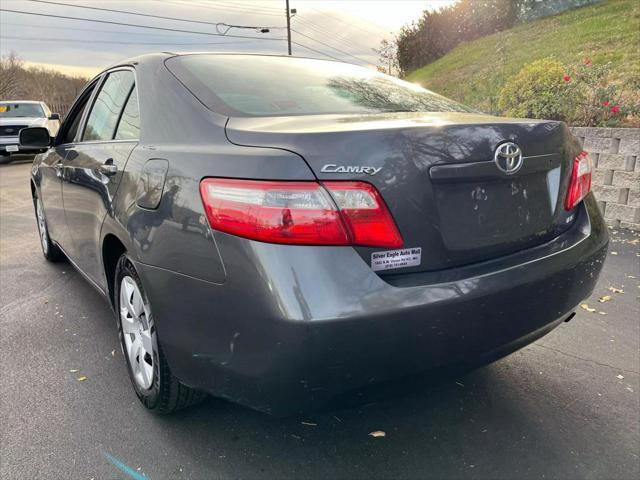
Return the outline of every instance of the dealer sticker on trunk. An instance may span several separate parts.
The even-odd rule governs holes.
[[[374,271],[388,270],[390,269],[403,268],[415,266],[419,266],[421,262],[421,248],[409,248],[405,249],[377,252],[372,253],[371,262],[371,266]]]

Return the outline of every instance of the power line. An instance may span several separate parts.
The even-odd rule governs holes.
[[[68,42],[75,43],[118,44],[129,45],[167,45],[182,46],[205,45],[225,45],[243,43],[247,43],[247,41],[240,40],[229,42],[191,42],[187,43],[165,42],[133,42],[121,41],[77,39],[53,37],[49,38],[43,37],[34,37],[10,36],[0,35],[0,39],[13,39],[27,41],[38,41],[57,42],[64,43]]]
[[[360,23],[365,23],[370,25],[376,29],[376,31],[385,31],[389,30],[389,27],[370,20],[368,20],[362,17],[354,16],[350,13],[342,8],[338,8],[339,11],[344,13],[350,16]],[[443,1],[450,1],[448,0],[441,0]],[[436,2],[440,0],[435,0]]]
[[[300,23],[304,27],[311,30],[315,33],[322,35],[327,35],[327,31],[326,28],[313,22],[306,18],[301,18],[301,14],[296,15],[296,23]],[[365,49],[370,49],[371,47],[358,42],[354,42],[350,37],[348,39],[349,44]],[[349,33],[345,32],[343,35],[335,39],[341,41],[339,42],[344,42]]]
[[[327,57],[344,63],[342,59],[333,56],[318,50],[311,48],[304,44],[298,42],[292,41],[291,43],[295,45],[299,46],[316,53],[323,55]]]
[[[387,31],[383,28],[378,26],[376,27],[380,29],[377,31],[373,31],[362,27],[347,21],[341,18],[322,11],[312,7],[308,7],[312,10],[320,14],[341,22],[351,27],[356,28],[365,32],[374,34],[379,35],[381,31]],[[367,22],[370,23],[372,22]]]
[[[291,12],[289,4],[289,0],[285,0],[286,16],[287,39],[288,56],[292,56],[291,41]]]
[[[119,30],[105,30],[89,28],[71,27],[64,26],[64,30],[75,31],[92,32],[97,33],[116,34],[123,35],[121,34],[144,36],[155,37],[162,36],[162,38],[178,38],[183,39],[185,35],[174,35],[158,33],[125,31]],[[39,25],[24,23],[14,23],[16,22],[6,23],[2,22],[0,25],[8,27],[24,27],[54,30],[58,31],[60,27],[52,25]]]
[[[208,9],[226,12],[237,13],[253,13],[257,15],[265,16],[282,17],[282,15],[280,14],[265,12],[263,12],[257,9],[244,9],[243,6],[223,7],[212,6],[212,5],[195,4],[191,2],[189,3],[185,3],[180,1],[162,0],[151,0],[154,1],[179,5],[185,7],[199,8]]]
[[[205,6],[213,6],[220,5],[224,7],[241,8],[249,9],[251,11],[256,11],[277,12],[279,16],[282,9],[278,8],[265,6],[259,6],[254,3],[253,5],[238,5],[238,3],[222,1],[204,0],[205,1],[193,2],[199,5]]]
[[[361,62],[367,63],[367,64],[375,66],[374,64],[368,61],[358,57],[324,42],[316,39],[299,31],[292,28],[291,30],[296,33],[315,42],[330,48],[338,52],[348,56]]]
[[[120,22],[84,18],[31,12],[20,11],[9,9],[0,8],[0,11],[5,12],[44,17],[51,18],[56,18],[70,20],[83,21],[132,27],[156,30],[212,36],[230,38],[237,38],[259,40],[284,41],[287,38],[257,37],[234,35],[223,35],[215,33],[205,32],[200,32],[162,27],[157,27],[145,25],[139,25]],[[291,42],[294,44],[302,47],[319,54],[335,60],[342,61],[341,59],[310,47],[304,44],[297,42]]]
[[[52,18],[90,22],[131,27],[154,30],[193,34],[232,38],[241,38],[259,40],[281,41],[284,38],[270,37],[264,37],[246,36],[229,34],[225,35],[217,33],[196,31],[163,27],[158,27],[146,25],[140,25],[128,23],[104,20],[92,19],[77,17],[41,13],[21,11],[10,9],[0,8],[0,11],[19,14]]]
[[[223,24],[222,22],[212,22],[197,20],[150,14],[141,13],[123,10],[114,9],[73,4],[61,2],[55,2],[47,0],[22,0],[28,2],[61,6],[65,6],[90,10],[124,14],[129,15],[168,20],[177,21],[216,26]],[[265,26],[255,27],[240,25],[233,25],[237,28],[260,28],[279,29],[285,27],[275,26]]]
[[[282,41],[286,38],[268,37],[259,37],[196,31],[164,27],[159,27],[147,25],[141,25],[107,20],[93,19],[63,15],[57,15],[0,8],[0,11],[17,14],[71,20],[122,26],[160,31],[166,31],[191,34],[256,40]],[[54,4],[65,6],[72,6],[94,10],[104,10],[147,17],[160,17],[155,15],[124,11],[116,11],[113,9],[105,9],[98,7],[81,6],[43,0],[26,0],[32,2]],[[291,42],[298,46],[300,46],[308,50],[338,61],[342,61],[342,59],[313,48],[299,42]],[[342,53],[362,61],[365,61],[345,52],[340,50],[305,34],[295,31],[299,34],[310,39]],[[168,17],[162,17],[168,19],[187,22],[191,20]],[[194,23],[204,23],[217,25],[211,22],[194,21]]]

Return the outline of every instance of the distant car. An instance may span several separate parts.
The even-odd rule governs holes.
[[[593,292],[606,255],[608,232],[590,187],[592,171],[589,158],[563,122],[502,118],[481,114],[420,87],[368,69],[342,63],[292,57],[228,54],[162,54],[140,56],[103,71],[82,91],[51,146],[48,131],[36,127],[21,130],[22,146],[49,149],[34,159],[31,187],[43,253],[49,261],[66,256],[113,307],[131,383],[140,401],[153,412],[168,413],[198,400],[204,391],[269,413],[284,414],[323,407],[348,391],[450,365],[481,366],[534,341],[573,316],[578,305]]]
[[[40,149],[19,146],[19,131],[24,128],[31,127],[42,127],[47,128],[51,137],[55,137],[58,132],[60,124],[60,115],[57,113],[52,113],[48,106],[43,102],[37,101],[23,101],[25,100],[13,101],[9,100],[7,101],[0,101],[0,157],[0,162],[7,161],[11,154],[38,152]]]

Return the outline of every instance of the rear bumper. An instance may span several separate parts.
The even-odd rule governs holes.
[[[395,276],[384,280],[376,275],[351,248],[278,246],[243,240],[223,234],[215,235],[227,269],[227,282],[217,285],[147,265],[137,265],[154,310],[158,334],[173,372],[186,383],[239,403],[274,414],[288,414],[322,407],[335,397],[350,390],[455,364],[483,364],[529,343],[561,323],[594,288],[606,254],[608,235],[592,195],[580,209],[574,227],[550,243],[493,261],[444,272]]]

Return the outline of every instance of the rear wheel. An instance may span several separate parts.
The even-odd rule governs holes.
[[[138,274],[128,256],[123,253],[117,264],[115,278],[115,297],[120,341],[127,365],[131,381],[138,398],[147,409],[160,414],[168,414],[196,403],[205,397],[204,393],[181,384],[171,372],[158,341],[157,334],[150,306]]]
[[[51,262],[56,262],[62,259],[64,256],[62,252],[51,240],[49,234],[44,209],[40,198],[36,195],[34,198],[34,204],[38,229],[42,251],[45,259]]]

